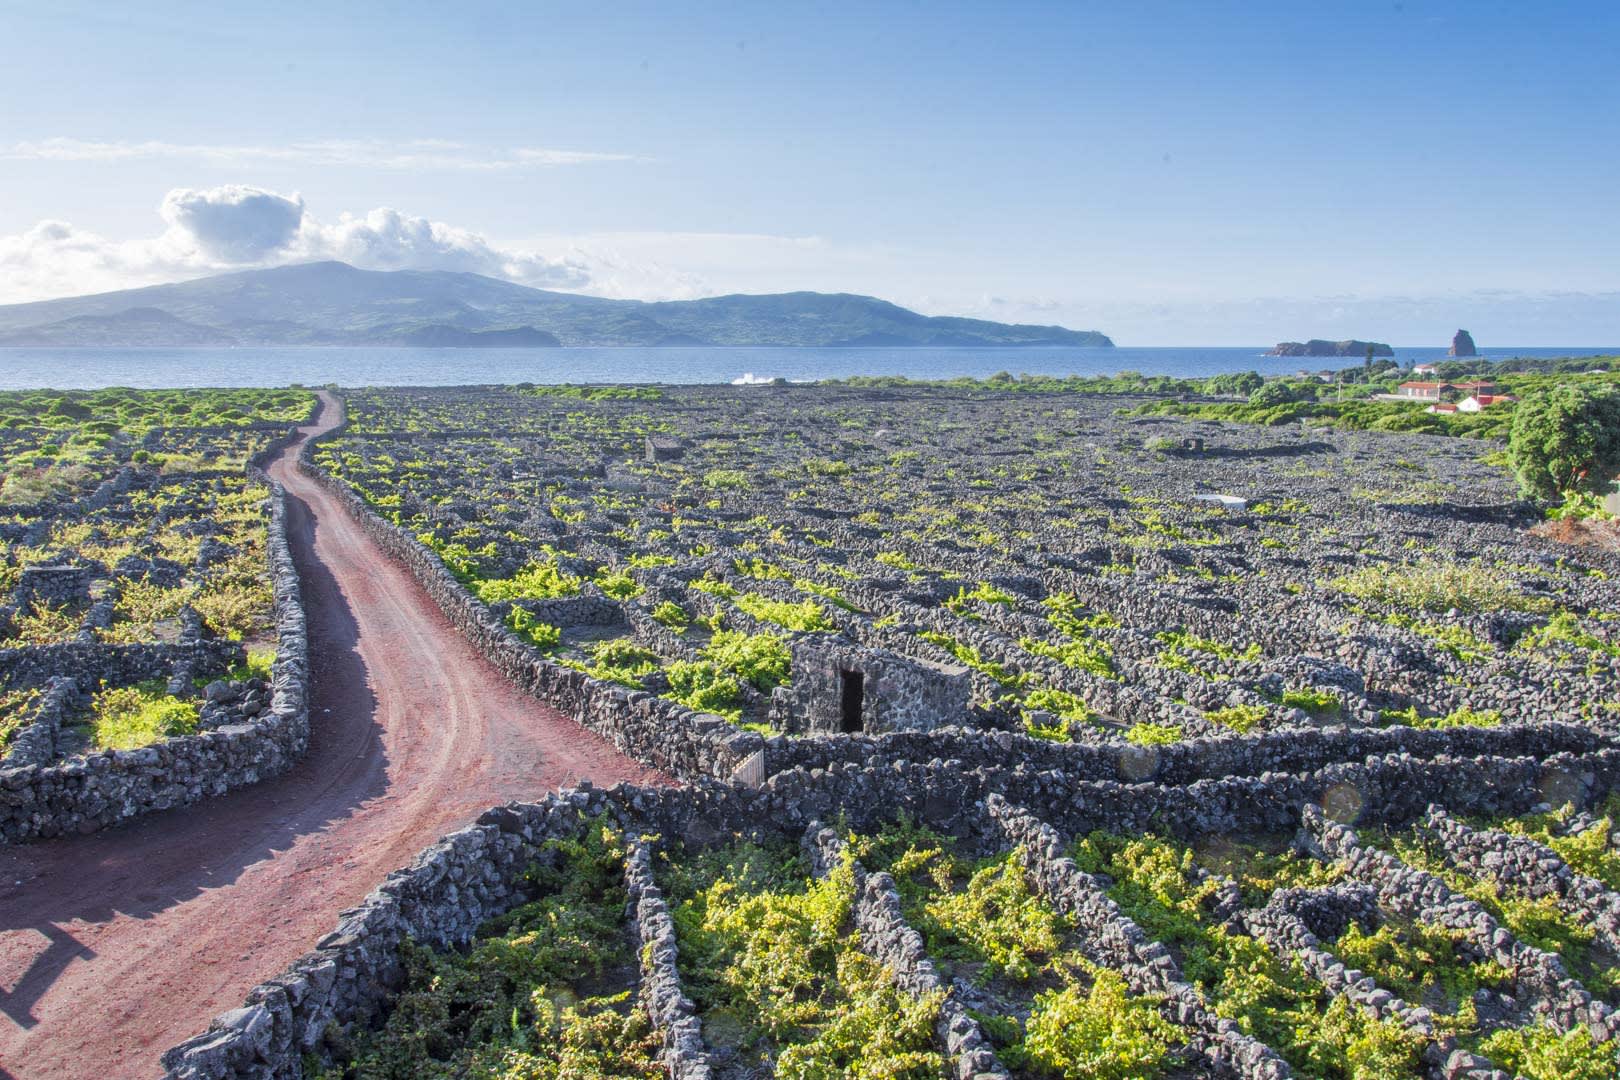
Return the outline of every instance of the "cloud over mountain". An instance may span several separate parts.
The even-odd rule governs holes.
[[[305,205],[300,195],[287,196],[243,185],[227,185],[207,190],[173,189],[164,197],[159,214],[173,228],[188,234],[201,253],[224,264],[252,264],[261,262],[289,248],[298,237],[305,217]]]
[[[429,269],[463,271],[498,277],[537,287],[577,289],[591,284],[591,274],[577,262],[551,258],[532,252],[498,248],[474,232],[381,207],[361,216],[344,214],[337,223],[328,226],[307,220],[299,238],[304,259],[332,258],[368,269]]]
[[[343,214],[334,222],[322,222],[310,214],[301,195],[233,184],[207,189],[177,188],[166,193],[157,211],[166,228],[155,236],[117,242],[62,221],[43,221],[22,233],[0,237],[0,303],[126,288],[225,270],[262,267],[324,259],[340,260],[362,268],[466,271],[540,287],[583,290],[592,284],[592,275],[577,254],[559,258],[535,251],[500,247],[472,231],[382,206],[363,214]]]

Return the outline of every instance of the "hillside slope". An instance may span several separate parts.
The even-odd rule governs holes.
[[[539,290],[475,274],[437,271],[366,271],[333,261],[227,274],[182,283],[0,307],[0,346],[352,345],[409,344],[621,346],[660,345],[776,346],[909,345],[960,346],[1049,345],[1108,347],[1113,343],[1099,332],[925,315],[867,296],[805,292],[765,295],[731,295],[687,301],[652,302],[616,300]]]

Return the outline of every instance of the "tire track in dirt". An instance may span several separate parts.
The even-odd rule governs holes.
[[[532,797],[579,779],[657,781],[662,778],[512,685],[455,630],[402,566],[387,558],[332,496],[295,470],[299,440],[268,471],[288,489],[288,530],[307,608],[312,676],[310,749],[284,777],[86,837],[64,838],[0,849],[0,1077],[125,1079],[159,1076],[158,1054],[242,1000],[248,990],[304,952],[391,870],[495,802]],[[306,437],[336,426],[342,404],[323,392],[324,410]]]

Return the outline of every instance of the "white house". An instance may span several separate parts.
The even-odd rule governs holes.
[[[1494,405],[1516,401],[1516,397],[1512,395],[1498,394],[1476,394],[1468,397],[1457,403],[1456,409],[1460,412],[1476,413]]]

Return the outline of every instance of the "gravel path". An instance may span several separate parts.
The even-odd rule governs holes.
[[[338,915],[425,846],[495,802],[531,797],[583,777],[602,783],[660,778],[566,718],[521,693],[472,650],[404,570],[387,558],[330,496],[296,471],[294,445],[269,470],[287,488],[290,541],[303,579],[313,672],[311,742],[307,757],[285,777],[91,836],[0,849],[0,1077],[119,1080],[159,1075],[158,1054],[239,1002],[254,984],[275,974],[333,926]],[[325,409],[310,434],[335,426],[342,405],[324,392]]]

